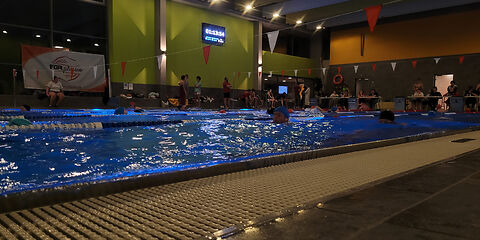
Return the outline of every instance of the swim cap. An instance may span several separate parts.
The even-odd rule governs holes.
[[[290,113],[289,113],[288,109],[282,106],[281,107],[277,107],[274,111],[275,112],[279,112],[283,114],[286,118],[289,118],[290,117]]]

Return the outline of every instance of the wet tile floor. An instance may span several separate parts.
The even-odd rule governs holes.
[[[301,213],[293,215],[256,227],[230,237],[231,240],[265,239],[383,239],[480,239],[480,150],[454,160],[433,165],[400,177],[340,198],[334,199],[324,203],[320,208],[307,209]]]

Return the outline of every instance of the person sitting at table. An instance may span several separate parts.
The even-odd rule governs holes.
[[[61,103],[65,96],[63,92],[63,86],[59,80],[61,79],[56,76],[54,76],[53,80],[49,82],[46,86],[46,94],[49,98],[49,107],[55,106],[53,107],[55,107],[59,105]]]
[[[450,96],[448,97],[454,96],[458,96],[458,87],[455,83],[454,81],[451,81],[449,86],[447,88],[447,93],[443,96]],[[448,98],[445,103],[446,103],[448,108],[450,108],[450,98]]]
[[[421,110],[421,105],[423,101],[424,97],[424,93],[422,92],[420,88],[417,88],[414,92],[412,96],[412,106],[413,110],[418,111],[416,110]]]
[[[477,102],[475,96],[477,96],[475,93],[475,89],[474,91],[473,86],[469,86],[467,90],[466,90],[464,95],[465,99],[465,104],[466,106],[470,111],[475,108],[476,102]]]
[[[348,88],[344,88],[342,93],[341,95],[341,99],[339,99],[339,105],[342,106],[343,109],[348,109],[348,98],[352,97],[351,96],[350,92]]]
[[[439,93],[437,87],[433,87],[430,91],[428,95],[429,96],[428,101],[428,103],[430,110],[435,111],[437,110],[438,100],[441,99],[442,96],[440,92]]]
[[[329,97],[331,98],[330,100],[330,104],[329,108],[330,108],[337,105],[338,101],[337,97],[338,99],[340,96],[341,95],[337,94],[336,90],[333,90],[333,91],[330,95]]]
[[[378,92],[374,89],[371,89],[369,95],[367,96],[371,99],[369,101],[369,105],[370,109],[375,109],[375,107],[379,100],[379,96]]]

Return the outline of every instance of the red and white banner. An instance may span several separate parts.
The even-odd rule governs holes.
[[[34,89],[45,89],[47,83],[52,80],[52,71],[54,76],[59,77],[65,91],[80,91],[103,92],[105,85],[105,61],[103,55],[73,52],[63,49],[57,49],[33,46],[26,45],[22,45],[22,66],[24,74],[24,82],[25,88]]]

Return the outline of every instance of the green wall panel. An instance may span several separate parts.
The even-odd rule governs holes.
[[[294,76],[294,70],[297,69],[298,71],[298,77],[308,77],[312,78],[318,75],[319,69],[315,69],[315,61],[312,59],[293,56],[277,53],[271,53],[267,51],[263,51],[263,68],[264,74],[269,74],[269,71],[273,71],[273,75],[274,74],[280,75],[284,69],[285,71],[285,75],[290,76]],[[308,68],[312,69],[311,76],[308,75]]]
[[[139,84],[156,84],[155,77],[157,65],[155,55],[155,4],[154,0],[115,0],[111,1],[109,23],[109,50],[112,82],[129,82]],[[121,75],[121,62],[127,61],[125,75]]]
[[[189,74],[190,78],[189,84],[193,87],[197,74],[203,78],[202,87],[221,88],[225,75],[229,78],[234,89],[245,89],[253,87],[254,69],[253,45],[254,31],[253,23],[249,21],[215,12],[186,5],[170,1],[167,2],[167,85],[176,86],[181,75],[185,74]],[[205,64],[204,60],[202,47],[208,45],[203,43],[201,38],[202,30],[202,23],[207,23],[222,26],[226,28],[226,43],[222,46],[212,46],[208,64]],[[251,77],[248,79],[248,72],[252,72]],[[241,76],[236,75],[241,71]]]

